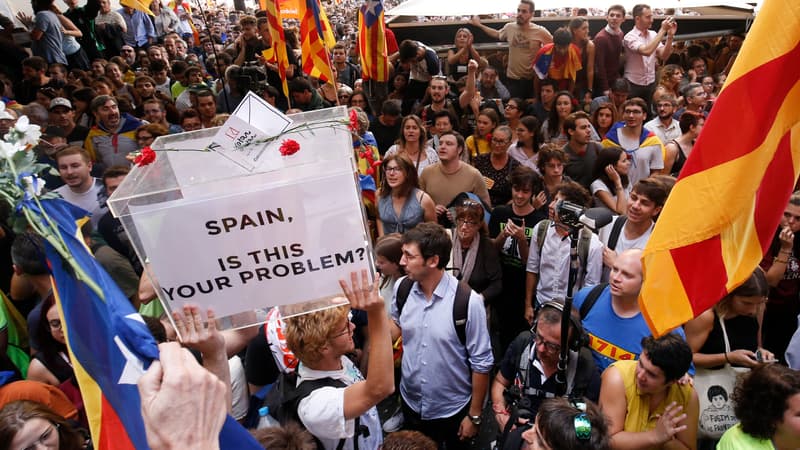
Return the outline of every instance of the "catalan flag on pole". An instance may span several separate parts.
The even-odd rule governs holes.
[[[272,46],[269,50],[270,55],[267,55],[268,50],[263,51],[265,58],[269,61],[277,64],[283,91],[286,97],[289,98],[289,92],[286,73],[289,66],[289,62],[285,36],[281,18],[281,14],[277,4],[278,0],[265,0],[265,8],[269,24],[269,30]]]
[[[359,27],[359,52],[363,70],[363,79],[381,82],[388,81],[389,69],[383,2],[382,0],[366,0],[365,4],[359,9],[358,19]]]
[[[140,400],[136,382],[148,365],[160,355],[157,345],[142,319],[114,282],[92,256],[78,235],[77,221],[85,216],[86,212],[60,199],[41,200],[44,212],[55,222],[67,249],[85,274],[100,288],[104,298],[99,297],[88,285],[76,278],[74,268],[66,262],[51,243],[46,242],[45,248],[55,287],[54,292],[59,309],[71,361],[81,391],[95,450],[144,450],[148,448],[140,407]],[[220,434],[220,449],[261,449],[245,429],[229,416]],[[30,204],[27,208],[39,212],[38,207]]]
[[[795,0],[766,0],[756,18],[723,89],[665,206],[643,254],[644,282],[639,299],[642,310],[654,334],[660,335],[700,314],[749,277],[769,247],[800,170],[800,9],[800,3]]]
[[[334,83],[329,52],[325,45],[324,38],[325,29],[322,22],[323,10],[318,0],[305,0],[301,4],[302,15],[301,26],[301,47],[303,71],[307,74],[320,80],[325,83]],[[330,29],[329,23],[326,29]]]

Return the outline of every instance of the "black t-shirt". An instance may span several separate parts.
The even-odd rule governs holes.
[[[383,157],[389,147],[391,147],[399,137],[400,129],[400,120],[397,120],[396,124],[392,126],[388,126],[381,123],[378,117],[370,122],[369,130],[375,137],[380,155]]]

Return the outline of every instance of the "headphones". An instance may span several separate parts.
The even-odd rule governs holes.
[[[579,351],[581,347],[587,345],[589,340],[588,336],[583,328],[579,319],[572,311],[569,315],[569,321],[573,330],[572,335],[568,342],[568,348],[572,351]],[[556,299],[544,303],[540,306],[537,312],[536,318],[533,323],[531,330],[532,334],[536,334],[540,314],[544,308],[550,308],[558,311],[559,315],[563,317],[564,307],[564,301],[560,299]],[[559,321],[559,329],[561,324]]]

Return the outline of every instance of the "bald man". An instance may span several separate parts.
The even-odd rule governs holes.
[[[639,307],[638,298],[643,281],[641,259],[642,249],[628,249],[618,255],[611,268],[609,283],[583,289],[576,294],[573,305],[582,313],[582,324],[590,338],[589,344],[598,367],[603,370],[616,361],[638,359],[642,349],[641,342],[643,338],[652,335]],[[597,299],[587,313],[581,309],[584,303],[593,299]],[[685,338],[682,328],[677,328],[676,333]]]

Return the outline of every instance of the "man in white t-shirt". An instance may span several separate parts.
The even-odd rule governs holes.
[[[379,281],[369,284],[366,271],[362,271],[360,281],[356,272],[351,273],[351,283],[339,282],[350,304],[284,319],[286,341],[289,348],[300,361],[297,371],[300,384],[328,378],[335,380],[341,387],[329,385],[318,387],[298,402],[297,415],[307,430],[319,440],[325,450],[337,448],[348,450],[355,448],[353,440],[358,439],[358,449],[378,449],[382,441],[382,429],[375,405],[394,391],[394,368],[388,316],[378,290]],[[369,342],[368,369],[366,379],[345,355],[355,349],[352,337],[355,326],[349,319],[349,307],[366,311],[368,318],[368,338]],[[356,418],[360,423],[357,429]]]
[[[654,228],[654,220],[661,211],[669,193],[665,184],[653,178],[647,178],[639,181],[633,186],[628,203],[627,215],[617,217],[608,225],[599,230],[598,234],[605,247],[603,251],[603,272],[602,281],[608,281],[610,272],[619,254],[626,250],[633,249],[644,249]]]
[[[91,177],[92,163],[88,154],[83,148],[75,146],[69,146],[56,153],[55,158],[58,171],[65,184],[55,190],[68,202],[91,213],[92,226],[96,228],[100,219],[107,211],[106,200],[107,198],[102,180]]]

